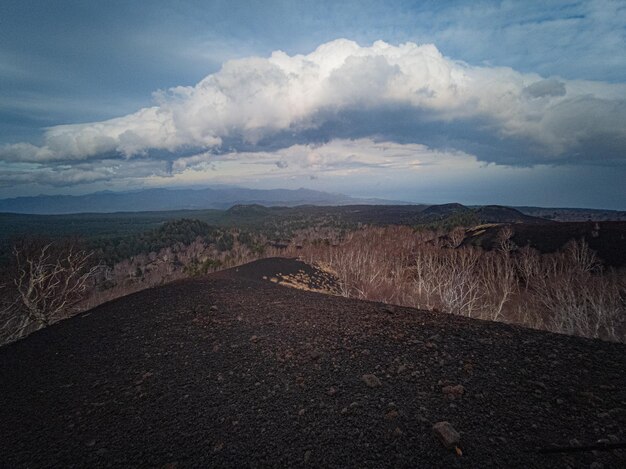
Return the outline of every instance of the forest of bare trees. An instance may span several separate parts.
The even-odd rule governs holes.
[[[508,322],[549,331],[615,341],[626,341],[626,274],[624,270],[606,269],[584,240],[573,240],[558,252],[544,255],[529,247],[518,247],[512,242],[513,228],[505,224],[499,232],[495,249],[489,250],[464,244],[465,232],[461,227],[446,233],[395,226],[371,227],[348,231],[317,227],[301,230],[283,244],[271,242],[264,236],[231,231],[227,245],[214,239],[200,236],[188,243],[176,242],[157,251],[138,254],[109,266],[95,260],[93,253],[72,242],[23,242],[14,246],[11,265],[0,284],[0,344],[12,341],[59,320],[124,295],[170,281],[236,266],[263,257],[282,256],[299,257],[333,273],[339,281],[339,291],[343,296],[432,310],[481,319]]]
[[[478,247],[460,245],[464,237],[459,229],[443,237],[440,233],[425,231],[418,232],[406,227],[369,228],[351,232],[336,247],[325,243],[306,243],[297,252],[302,258],[332,271],[340,280],[342,294],[351,297],[434,310],[476,318],[514,323],[543,330],[615,341],[626,341],[626,272],[605,269],[584,240],[572,241],[557,253],[543,254],[528,247],[517,248],[511,241],[512,231],[509,226],[501,229],[497,249],[488,251]]]

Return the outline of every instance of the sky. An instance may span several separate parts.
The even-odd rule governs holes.
[[[626,1],[388,1],[329,2],[263,1],[58,1],[6,0],[0,3],[0,197],[45,194],[78,194],[104,190],[132,190],[149,187],[202,187],[223,184],[260,188],[307,188],[360,196],[429,203],[501,204],[626,209]]]

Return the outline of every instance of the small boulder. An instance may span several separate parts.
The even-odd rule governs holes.
[[[453,385],[444,386],[442,389],[443,395],[444,393],[447,397],[452,399],[459,398],[464,394],[465,390],[463,385],[458,384],[458,385],[451,386]]]
[[[456,447],[460,444],[460,435],[449,422],[445,421],[441,421],[434,424],[432,428],[434,433],[445,447],[449,449],[452,449]]]
[[[392,409],[385,414],[385,420],[391,421],[397,418],[399,415],[398,411],[394,409]]]
[[[366,374],[362,376],[362,379],[368,387],[373,388],[382,386],[380,379],[373,374]]]

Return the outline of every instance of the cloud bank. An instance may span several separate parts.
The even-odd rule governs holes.
[[[21,163],[19,168],[8,168],[5,163],[0,163],[0,187],[21,184],[35,184],[61,187],[65,186],[87,184],[111,180],[139,182],[148,177],[160,179],[162,183],[186,182],[200,177],[213,182],[250,183],[259,179],[274,178],[281,180],[297,178],[303,179],[334,178],[364,174],[400,171],[418,171],[421,167],[453,161],[461,165],[468,162],[475,162],[475,158],[460,152],[444,152],[433,150],[421,144],[400,144],[392,142],[381,142],[367,138],[354,140],[336,139],[324,144],[297,144],[274,151],[232,152],[218,154],[207,152],[177,158],[168,162],[146,158],[86,160],[50,165]]]
[[[206,77],[194,86],[180,86],[154,94],[155,105],[125,116],[99,122],[51,127],[44,132],[42,144],[20,143],[0,146],[0,160],[10,163],[16,162],[55,165],[83,161],[146,158],[169,161],[174,166],[182,164],[181,155],[217,155],[242,151],[247,154],[339,139],[371,138],[377,140],[424,144],[436,149],[462,151],[473,154],[482,161],[516,165],[559,163],[625,164],[626,154],[626,85],[587,81],[571,81],[520,73],[510,68],[473,66],[443,56],[435,46],[407,43],[396,46],[378,41],[368,48],[351,41],[341,39],[323,44],[308,55],[289,55],[277,50],[268,58],[253,57],[225,62],[219,71]],[[290,155],[278,155],[277,169],[290,167]]]

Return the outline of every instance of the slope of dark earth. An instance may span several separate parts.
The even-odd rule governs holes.
[[[337,293],[339,289],[339,283],[337,279],[333,274],[311,265],[296,259],[274,258],[266,258],[231,269],[229,272],[238,277],[255,280],[268,280],[272,282],[291,286],[302,289],[326,292],[327,293]]]
[[[496,205],[489,205],[478,208],[474,212],[481,222],[486,223],[525,223],[530,224],[534,223],[547,224],[555,223],[544,219],[524,214],[518,210],[508,207]]]
[[[518,246],[530,246],[544,253],[551,253],[563,248],[568,241],[584,239],[603,261],[606,266],[621,267],[626,265],[626,221],[606,221],[604,222],[566,222],[541,224],[531,223],[511,224],[513,232],[512,241]],[[485,249],[492,249],[498,245],[498,234],[502,227],[497,225],[488,227],[479,227],[475,230],[469,232],[463,244],[471,244],[480,246]]]
[[[432,205],[426,208],[422,213],[426,216],[434,216],[443,217],[448,216],[452,214],[469,212],[473,211],[471,209],[461,204],[457,203],[451,203],[447,204]]]
[[[623,450],[540,454],[540,448],[624,441],[626,424],[626,346],[538,332],[506,325],[347,299],[292,289],[249,277],[295,268],[291,261],[272,260],[273,264],[242,268],[139,292],[52,326],[0,350],[0,448],[3,467],[254,467],[265,466],[366,467],[587,467],[596,460],[608,467],[623,467],[626,456]],[[431,432],[432,423],[446,419],[461,433],[463,457],[443,448]],[[463,384],[465,393],[453,400],[441,391],[446,384]],[[367,387],[361,376],[374,373],[381,381],[380,387]]]
[[[626,211],[622,210],[595,209],[573,208],[551,208],[529,207],[514,207],[518,210],[525,214],[538,217],[564,222],[589,221],[626,221]]]

